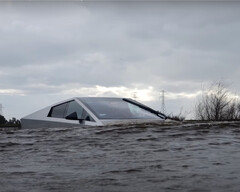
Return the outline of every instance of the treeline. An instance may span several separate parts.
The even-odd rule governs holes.
[[[20,120],[19,120],[14,117],[13,118],[8,120],[7,122],[6,118],[2,115],[0,115],[0,126],[8,126],[21,127],[21,125]]]

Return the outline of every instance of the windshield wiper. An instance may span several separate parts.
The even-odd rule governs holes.
[[[154,114],[161,118],[166,120],[167,118],[168,117],[164,114],[158,111],[151,109],[151,108],[140,103],[131,99],[123,98],[123,101],[125,101],[137,106]]]

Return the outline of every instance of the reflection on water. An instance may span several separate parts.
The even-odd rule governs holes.
[[[0,191],[32,191],[36,192],[49,191],[72,191],[91,192],[148,191],[240,191],[240,124],[190,125],[160,126],[148,124],[149,125],[135,125],[108,127],[70,128],[10,130],[0,130]]]

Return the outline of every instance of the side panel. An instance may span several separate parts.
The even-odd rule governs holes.
[[[50,121],[38,120],[26,119],[22,119],[21,122],[22,127],[25,129],[42,128],[49,128],[66,127],[80,127],[84,125],[78,124],[80,123],[76,124],[69,123],[57,122]]]

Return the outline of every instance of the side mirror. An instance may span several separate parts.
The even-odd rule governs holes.
[[[79,120],[80,123],[84,123],[84,119],[79,119],[77,114],[78,113],[74,112],[65,117],[65,119],[70,120]]]
[[[65,117],[65,119],[72,120],[79,120],[78,117],[77,113],[75,112],[72,113]]]

